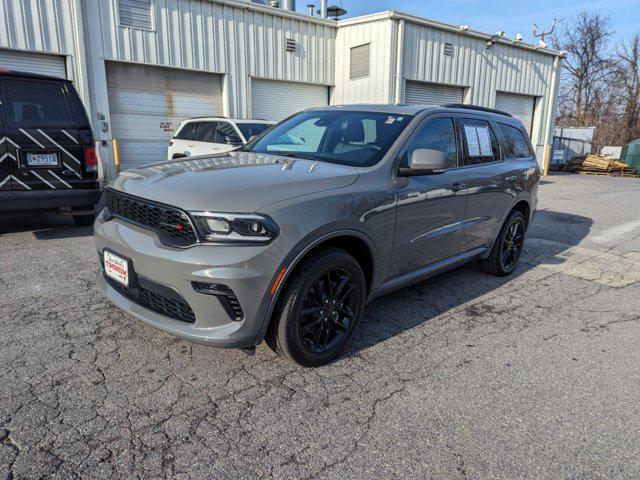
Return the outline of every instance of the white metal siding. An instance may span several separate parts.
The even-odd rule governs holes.
[[[89,110],[89,93],[87,85],[82,24],[82,17],[80,0],[1,0],[0,5],[0,49],[9,49],[23,52],[27,55],[40,53],[66,57],[66,66],[65,77],[74,81],[74,85]],[[58,74],[62,72],[60,67]]]
[[[228,104],[226,115],[236,117],[249,116],[249,95],[247,78],[251,76],[298,82],[331,85],[334,80],[334,56],[335,22],[301,14],[294,18],[273,8],[254,5],[247,7],[204,0],[156,0],[152,2],[153,31],[118,27],[117,0],[99,0],[102,14],[101,24],[105,59],[142,63],[229,74],[225,87]],[[286,52],[285,38],[296,40],[296,52]]]
[[[403,77],[408,80],[466,86],[469,90],[465,97],[466,103],[493,108],[496,103],[496,91],[510,92],[542,98],[535,109],[545,113],[548,109],[548,102],[552,87],[555,57],[546,53],[502,44],[497,44],[488,49],[486,40],[456,32],[408,21],[405,25],[403,55]],[[532,139],[538,152],[542,151],[551,127],[546,124],[546,115],[536,116],[536,125],[529,126]],[[454,52],[453,56],[443,55],[446,43],[452,44]]]
[[[122,170],[166,159],[168,143],[180,122],[190,117],[222,114],[222,87],[221,76],[214,74],[131,64],[107,62],[107,79],[112,137],[117,138]]]
[[[48,75],[63,78],[67,78],[65,56],[25,52],[19,52],[4,50],[0,50],[0,69],[5,69]]]
[[[496,92],[496,99],[495,108],[509,113],[514,117],[521,121],[531,136],[534,115],[535,97],[508,93],[504,92]]]
[[[256,79],[252,79],[251,85],[252,107],[252,117],[278,121],[307,108],[328,105],[328,90],[326,86]]]
[[[336,51],[335,80],[335,87],[332,93],[331,102],[335,104],[352,103],[393,103],[392,94],[393,89],[392,72],[394,65],[394,51],[395,47],[393,22],[389,20],[381,20],[366,23],[339,27],[336,35],[335,46]],[[350,66],[347,60],[351,48],[359,46],[369,42],[372,54],[370,57],[369,76],[357,79],[350,79]]]
[[[408,81],[405,87],[405,102],[413,104],[434,105],[440,105],[450,103],[463,103],[464,95],[464,88],[456,87],[445,85],[439,85]]]

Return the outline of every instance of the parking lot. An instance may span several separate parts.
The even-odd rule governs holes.
[[[541,183],[539,211],[529,231],[522,262],[513,278],[491,278],[472,264],[370,303],[359,331],[347,353],[330,366],[314,370],[302,369],[277,357],[263,344],[251,358],[236,350],[217,350],[187,343],[148,326],[112,307],[93,286],[98,260],[89,228],[74,227],[66,217],[43,215],[0,221],[0,472],[2,478],[161,478],[395,478],[637,478],[640,474],[640,188],[638,179],[558,175],[545,178]]]

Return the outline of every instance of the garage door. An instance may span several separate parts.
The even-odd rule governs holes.
[[[305,109],[328,105],[329,99],[329,89],[325,86],[299,83],[252,79],[251,85],[252,105],[252,117],[261,119],[279,121],[293,114]]]
[[[464,93],[464,88],[445,85],[432,84],[419,82],[407,81],[405,87],[405,102],[410,104],[433,105],[441,105],[449,103],[463,103]]]
[[[521,121],[530,135],[532,130],[535,102],[535,97],[531,96],[523,95],[501,92],[497,92],[496,97],[496,109],[504,111]]]
[[[63,78],[67,78],[65,58],[64,56],[23,52],[19,52],[4,50],[0,50],[0,69],[6,69],[52,76]]]
[[[112,136],[117,139],[122,170],[166,159],[168,143],[180,122],[187,118],[201,116],[218,116],[222,114],[222,81],[220,75],[201,72],[194,72],[151,66],[107,62],[107,80]]]

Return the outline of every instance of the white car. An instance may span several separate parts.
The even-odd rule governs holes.
[[[219,117],[202,117],[189,119],[182,122],[169,143],[168,154],[168,159],[227,152],[247,143],[250,138],[270,128],[275,122],[256,119],[230,119]]]

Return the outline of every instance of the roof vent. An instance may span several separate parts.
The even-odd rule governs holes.
[[[287,38],[285,40],[285,48],[287,52],[295,52],[296,50],[296,43],[295,39]]]
[[[347,14],[346,10],[338,6],[334,5],[327,8],[327,15],[337,21],[339,17],[343,16]]]

